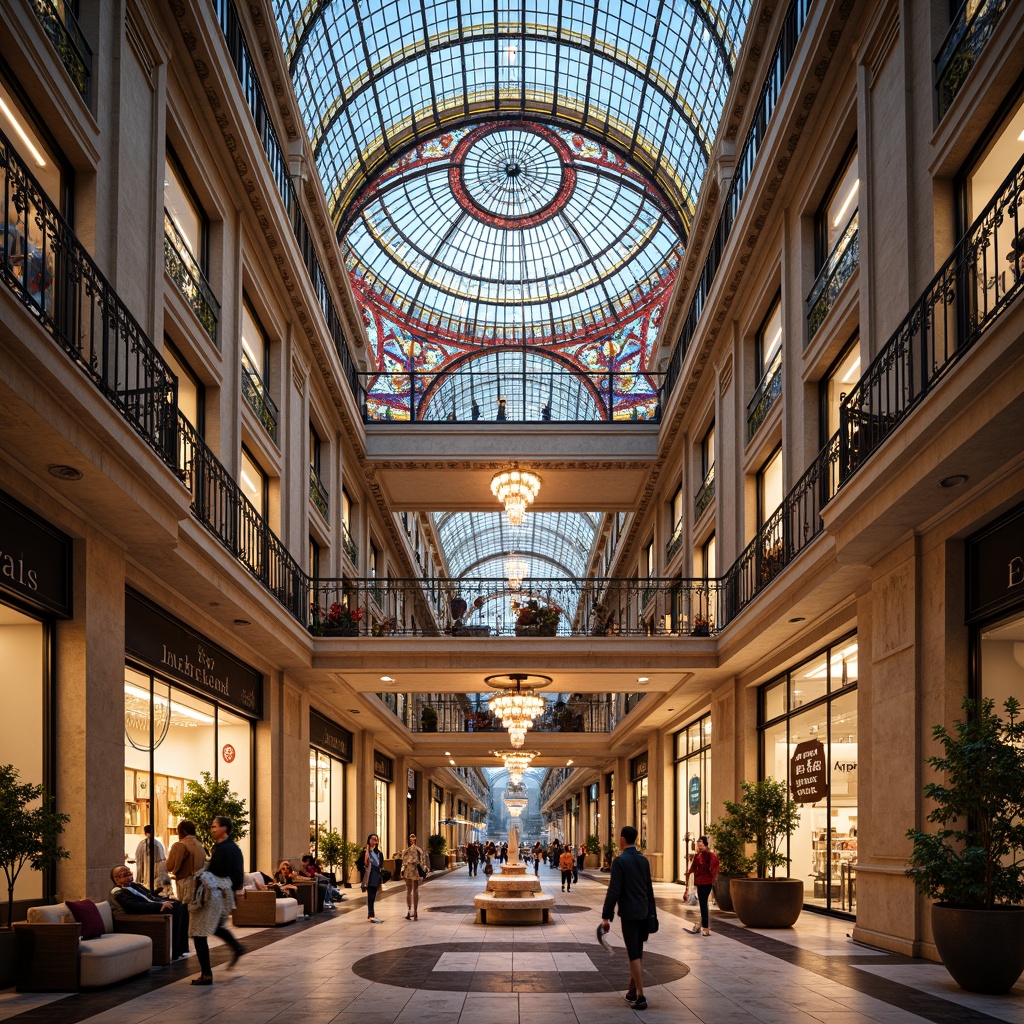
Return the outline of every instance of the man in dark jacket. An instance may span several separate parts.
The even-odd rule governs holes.
[[[236,891],[243,889],[244,858],[240,849],[231,837],[232,823],[230,817],[218,816],[212,820],[210,830],[215,842],[205,871],[219,878],[230,879],[232,889]],[[192,980],[192,985],[213,985],[208,938],[207,934],[193,934],[193,941],[201,971],[200,977]],[[234,967],[238,960],[246,951],[227,927],[228,914],[226,912],[213,933],[231,947],[232,955],[228,968]]]
[[[630,972],[630,984],[625,998],[640,1010],[646,1009],[648,1004],[643,994],[642,973],[643,944],[648,936],[647,918],[655,914],[655,899],[648,860],[636,849],[637,829],[628,825],[622,828],[618,842],[620,853],[612,863],[610,881],[602,912],[602,929],[607,932],[617,904],[623,937],[628,955]]]
[[[480,857],[480,848],[473,840],[468,844],[466,854],[467,858],[468,870],[470,876],[476,876]]]
[[[111,909],[113,916],[162,913],[172,915],[172,939],[171,958],[176,959],[187,954],[189,950],[188,927],[188,912],[184,904],[177,901],[164,899],[134,880],[132,870],[124,865],[118,865],[110,871],[114,886],[109,893]]]

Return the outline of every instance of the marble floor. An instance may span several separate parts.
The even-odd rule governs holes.
[[[876,951],[849,941],[850,922],[804,912],[795,928],[782,933],[744,929],[732,915],[716,914],[709,938],[688,934],[697,910],[683,905],[679,885],[656,884],[661,928],[648,942],[644,956],[647,1011],[636,1011],[623,999],[629,972],[617,923],[602,947],[595,935],[606,887],[601,876],[583,877],[570,893],[560,893],[558,875],[542,867],[542,884],[557,900],[548,926],[477,925],[472,900],[486,879],[468,877],[464,868],[422,884],[419,921],[406,921],[404,885],[390,883],[375,909],[383,924],[368,923],[364,900],[355,889],[337,911],[279,929],[236,929],[248,952],[233,971],[226,970],[227,949],[213,949],[215,984],[207,989],[189,985],[198,971],[194,956],[109,989],[73,995],[22,995],[0,990],[0,1020],[29,1024],[185,1024],[291,1024],[627,1024],[631,1021],[694,1024],[963,1024],[998,1021],[1024,1024],[1024,981],[1005,997],[972,996],[959,990],[940,965]]]

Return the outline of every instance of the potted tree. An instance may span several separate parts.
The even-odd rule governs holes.
[[[22,869],[29,863],[34,870],[44,870],[71,855],[59,844],[64,826],[71,818],[53,809],[53,798],[47,796],[42,786],[19,782],[19,772],[12,764],[0,765],[0,865],[7,883],[8,902],[5,928],[0,929],[0,989],[14,984],[14,968],[15,962],[13,920],[15,883]]]
[[[428,853],[430,860],[431,870],[442,870],[447,868],[447,859],[446,855],[447,841],[443,834],[435,833],[428,836]]]
[[[952,732],[939,724],[931,730],[944,751],[926,760],[944,779],[926,784],[923,793],[934,804],[926,820],[939,827],[933,832],[911,829],[906,833],[913,845],[908,872],[920,892],[934,900],[931,913],[932,933],[940,959],[959,986],[968,991],[996,994],[1008,993],[1024,970],[1024,730],[1020,703],[1012,697],[1003,702],[1005,717],[996,714],[994,700],[963,701],[964,720],[955,721]]]
[[[342,848],[345,841],[336,830],[327,830],[325,826],[321,824],[319,828],[317,846],[317,852],[318,856],[333,874],[335,866],[342,862]]]
[[[421,709],[420,720],[420,732],[437,732],[438,718],[436,709],[429,705],[424,705]]]
[[[754,843],[754,854],[740,863],[741,870],[756,870],[756,878],[731,877],[729,887],[734,910],[741,921],[749,927],[770,928],[792,927],[802,911],[804,889],[802,880],[774,876],[778,868],[788,868],[789,857],[781,849],[799,823],[799,812],[794,801],[788,799],[785,785],[770,777],[754,783],[741,781],[742,798],[739,802],[725,801],[726,814],[723,820],[745,843]]]
[[[719,909],[729,912],[734,910],[731,892],[731,878],[748,876],[750,868],[750,858],[745,857],[745,840],[736,827],[729,819],[721,819],[707,826],[707,833],[719,861],[719,871],[714,884],[715,899]]]
[[[598,868],[600,865],[600,859],[602,848],[598,834],[591,834],[586,838],[585,843],[586,852],[585,861],[585,867],[589,869]]]
[[[195,823],[197,838],[208,849],[212,849],[215,842],[210,827],[213,817],[224,816],[232,820],[232,839],[237,841],[248,834],[248,817],[245,800],[232,791],[228,780],[214,780],[211,773],[205,771],[200,773],[201,781],[189,780],[180,800],[168,802],[168,810],[179,818],[187,818]]]
[[[604,857],[604,862],[600,871],[610,871],[612,862],[617,852],[617,848],[616,844],[609,842],[603,846],[602,850]]]

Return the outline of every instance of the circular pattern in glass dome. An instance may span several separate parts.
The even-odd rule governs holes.
[[[454,150],[449,177],[453,194],[463,207],[486,222],[499,226],[524,226],[540,223],[558,212],[575,187],[576,173],[570,149],[555,133],[540,126],[503,125],[480,128],[467,135]]]

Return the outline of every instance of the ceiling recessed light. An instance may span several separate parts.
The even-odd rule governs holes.
[[[235,625],[240,626],[247,626],[251,624],[251,621],[243,618],[235,618],[233,621]]]
[[[210,607],[218,607],[220,606],[220,602],[216,601],[212,601],[208,603]]]
[[[393,677],[386,675],[380,677],[380,681],[383,682],[389,683],[394,681]]]
[[[348,712],[352,714],[358,714],[360,713],[359,709],[352,708],[348,708]]]
[[[948,489],[958,487],[967,482],[968,476],[964,474],[955,474],[942,479],[939,484],[940,487]]]
[[[456,763],[454,759],[450,759],[449,762],[451,765],[455,765]]]
[[[451,756],[451,752],[446,750],[444,753],[445,756]]]
[[[640,683],[644,683],[649,682],[649,677],[645,676],[642,676],[637,678],[637,682]]]
[[[83,479],[83,473],[76,468],[68,465],[60,464],[52,464],[48,466],[48,472],[56,478],[66,481],[77,481]]]
[[[805,617],[801,616],[796,616],[787,620],[791,623],[797,623],[805,621]]]
[[[566,763],[567,766],[571,766],[574,762],[573,763],[573,759],[569,759]]]

